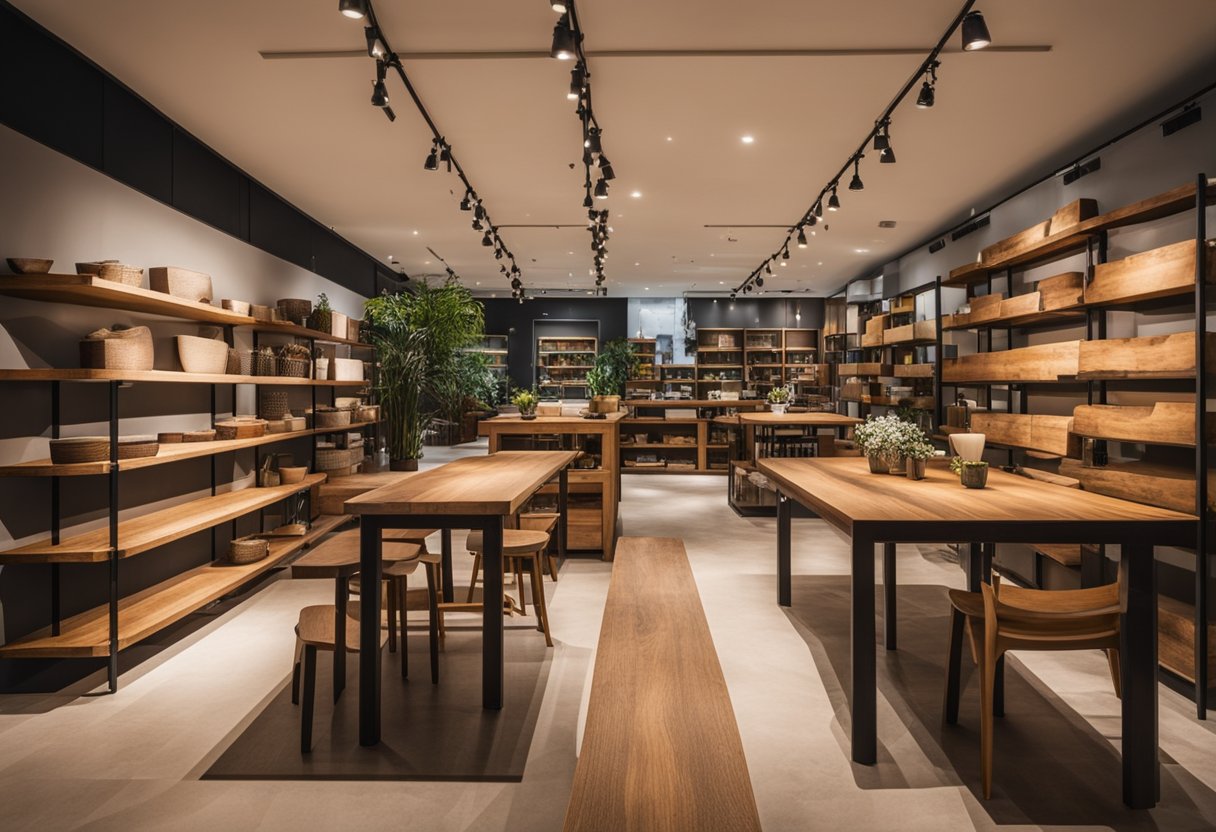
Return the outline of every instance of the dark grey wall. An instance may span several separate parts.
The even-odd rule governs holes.
[[[763,298],[730,300],[701,298],[690,300],[689,305],[690,314],[698,327],[768,327],[821,329],[824,321],[824,298],[775,299]]]
[[[578,299],[555,299],[541,298],[529,300],[522,304],[510,299],[484,299],[487,333],[509,335],[508,373],[517,386],[532,387],[535,346],[534,333],[536,324],[543,324],[545,331],[537,334],[554,335],[597,335],[591,324],[598,324],[598,336],[601,343],[608,340],[627,337],[627,300],[622,298],[586,298]],[[583,322],[558,325],[558,322]]]

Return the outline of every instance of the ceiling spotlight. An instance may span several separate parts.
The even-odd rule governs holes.
[[[764,280],[763,276],[757,276],[755,280],[756,287],[762,287],[764,284]]]
[[[425,160],[424,169],[428,171],[433,171],[437,170],[438,164],[438,153],[437,146],[433,145],[432,149]]]
[[[892,164],[896,162],[896,159],[894,151],[892,147],[889,146],[881,152],[879,161],[883,164]]]
[[[477,202],[475,206],[475,217],[480,220],[485,218],[486,214],[485,210],[483,206],[480,202]]]
[[[376,67],[376,79],[374,83],[373,93],[371,97],[371,102],[374,106],[381,107],[387,106],[388,102],[388,97],[385,84],[386,67],[382,61],[377,60]]]
[[[790,260],[790,253],[788,247],[788,243],[783,249],[781,255],[782,260]]]
[[[563,0],[553,0],[550,4],[553,11],[562,14],[566,14],[568,10],[567,3]]]
[[[345,16],[352,19],[361,19],[365,17],[367,13],[367,5],[366,0],[339,0],[339,11]]]
[[[840,210],[840,202],[837,195],[837,189],[835,185],[833,185],[831,194],[828,203],[828,210],[834,212]]]
[[[874,151],[881,151],[886,150],[889,146],[888,124],[885,121],[878,126],[878,132],[874,135],[873,144]]]
[[[391,122],[395,121],[396,116],[392,108],[388,106],[383,106],[382,111],[389,120]]]
[[[585,198],[582,205],[586,208],[590,208],[594,205],[592,198],[591,193],[587,191]]]
[[[601,155],[598,161],[598,164],[602,178],[609,181],[615,178],[615,175],[611,164],[604,155]],[[633,192],[638,196],[640,196],[640,192]]]
[[[602,151],[601,138],[601,132],[599,128],[595,127],[588,128],[584,146],[591,154],[600,154]]]
[[[554,28],[551,52],[551,56],[559,60],[569,60],[575,58],[576,48],[575,34],[570,26],[570,19],[568,14],[563,14]]]
[[[471,192],[466,192],[466,194],[460,203],[459,207],[461,211],[471,211],[472,207]]]
[[[445,144],[440,144],[440,152],[439,161],[446,164],[449,170],[451,169],[451,161],[450,148]]]
[[[814,210],[814,216],[817,218],[821,218],[823,215],[823,205],[821,199],[816,202]]]
[[[750,144],[754,143],[754,137],[751,135],[745,135],[741,137],[741,142],[745,144]]]
[[[854,158],[854,173],[852,178],[848,187],[850,191],[859,191],[864,189],[864,184],[859,175],[859,162],[861,157],[859,156]]]
[[[367,49],[369,57],[380,58],[384,56],[384,49],[380,42],[380,33],[378,27],[368,25],[365,29],[365,36],[367,43]]]
[[[608,196],[608,187],[606,179],[601,178],[597,183],[594,192],[595,198],[600,199],[606,199]]]
[[[804,249],[808,246],[806,235],[804,229],[800,227],[798,231],[797,242],[798,247]]]
[[[815,226],[818,222],[818,217],[813,212],[808,215],[806,220],[806,224],[811,227]]]
[[[934,88],[927,79],[923,84],[915,105],[919,108],[924,109],[933,107],[935,102],[935,93]]]
[[[482,230],[483,226],[480,220],[476,219],[472,222],[472,226],[473,230],[478,231]]]
[[[493,245],[493,240],[491,234],[488,229],[483,236],[481,244],[485,247],[489,247]]]
[[[511,280],[511,285],[513,289],[518,291],[522,288],[522,284],[518,277]]]
[[[579,100],[585,85],[585,73],[581,61],[571,71],[571,76],[570,87],[567,96],[568,100],[575,101]]]
[[[976,10],[968,13],[962,23],[962,42],[964,51],[976,51],[988,47],[991,43],[991,37],[981,12]]]

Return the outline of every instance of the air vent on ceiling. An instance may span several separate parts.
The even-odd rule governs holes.
[[[930,253],[935,253],[939,251],[945,247],[946,243],[944,239],[939,239],[929,245],[928,249]]]
[[[956,241],[968,235],[973,232],[989,225],[990,221],[988,214],[967,224],[952,232],[951,237],[951,241]]]
[[[883,220],[878,222],[878,227],[884,229],[890,229],[896,227],[896,221],[892,220]]]

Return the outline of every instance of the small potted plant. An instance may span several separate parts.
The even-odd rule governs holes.
[[[871,473],[889,473],[889,458],[897,443],[898,420],[891,416],[882,417],[869,417],[866,422],[856,426],[854,430],[854,439],[860,452],[867,457]]]
[[[967,460],[957,456],[951,459],[951,470],[959,475],[963,487],[981,489],[986,486],[988,471],[988,463],[983,461]]]
[[[332,329],[332,310],[326,294],[320,292],[317,303],[308,317],[308,325],[311,329],[326,333],[330,333]]]
[[[933,445],[922,438],[904,447],[905,469],[907,477],[914,480],[920,480],[924,478],[927,460],[935,456],[936,450]]]
[[[531,420],[536,418],[536,411],[539,400],[538,394],[534,390],[522,389],[515,393],[511,399],[511,403],[519,409],[522,420]]]
[[[771,412],[778,414],[784,414],[788,407],[792,394],[791,388],[788,385],[784,386],[775,387],[768,393],[767,398]]]

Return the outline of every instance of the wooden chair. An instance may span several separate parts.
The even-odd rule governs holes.
[[[523,578],[525,570],[529,574],[538,621],[537,629],[544,633],[547,645],[553,646],[546,609],[543,580],[540,570],[540,561],[548,547],[550,536],[547,532],[523,529],[504,529],[503,540],[504,574],[510,568],[514,572],[519,595],[518,602],[506,595],[509,611],[517,608],[522,614],[526,614],[526,599]],[[477,577],[481,568],[483,545],[481,531],[471,531],[466,540],[466,547],[474,556],[474,565],[466,600],[466,606],[472,604]]]
[[[999,576],[994,576],[993,585],[983,584],[981,593],[950,589],[949,596],[953,608],[944,714],[946,724],[956,724],[958,717],[960,658],[964,624],[968,632],[972,656],[981,669],[981,746],[983,791],[985,799],[990,798],[992,781],[994,700],[998,664],[1006,652],[1014,650],[1067,650],[1100,649],[1106,652],[1116,695],[1121,695],[1119,667],[1119,621],[1125,606],[1118,583],[1080,590],[1045,591],[1001,584]]]
[[[314,605],[301,609],[296,627],[297,638],[302,647],[302,656],[293,669],[292,702],[299,703],[301,675],[303,684],[303,704],[301,714],[301,752],[305,754],[311,752],[317,656],[318,650],[334,651],[336,642],[336,609],[334,605]],[[352,602],[347,604],[345,647],[346,652],[358,653],[359,648],[358,603]]]
[[[554,550],[552,537],[557,527],[560,514],[551,512],[529,512],[519,515],[519,528],[524,530],[541,531],[550,535],[550,542],[547,548],[545,561],[543,565],[547,566],[548,572],[554,582],[558,581],[558,556]]]

